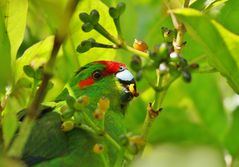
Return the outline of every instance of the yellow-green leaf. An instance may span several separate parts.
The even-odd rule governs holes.
[[[27,13],[28,5],[28,1],[26,0],[4,0],[0,2],[0,4],[1,8],[5,17],[5,22],[7,31],[11,46],[11,53],[12,61],[15,61],[16,55],[19,48],[22,42],[24,35],[26,23]]]
[[[204,51],[208,58],[210,65],[216,68],[227,80],[230,85],[236,93],[239,93],[239,68],[238,70],[239,64],[238,60],[239,56],[236,53],[239,46],[239,37],[233,34],[224,28],[218,23],[217,23],[205,15],[198,11],[193,9],[177,9],[173,11],[178,19],[186,25],[187,31],[194,40],[198,42],[198,47],[202,47]]]
[[[5,87],[6,86],[9,79],[10,79],[11,69],[11,62],[10,49],[10,45],[9,40],[7,35],[5,26],[4,21],[4,17],[0,10],[0,92],[3,92]]]

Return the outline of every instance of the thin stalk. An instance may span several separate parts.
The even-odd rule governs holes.
[[[93,45],[93,47],[107,48],[111,48],[115,49],[119,48],[115,45],[109,45],[96,42],[91,44]]]
[[[117,19],[114,19],[114,23],[118,34],[118,38],[122,40],[123,39],[122,34],[120,23],[120,19],[119,18],[115,18]]]
[[[188,8],[189,6],[190,0],[185,0],[184,3],[184,8]]]
[[[192,72],[199,73],[214,73],[219,71],[213,67],[208,67],[210,68],[207,68],[195,70]]]
[[[122,167],[122,165],[123,161],[122,161],[124,157],[124,150],[123,150],[120,152],[119,153],[116,160],[114,164],[114,167]]]
[[[149,114],[151,114],[149,110],[152,108],[154,111],[158,111],[160,108],[162,100],[160,100],[161,96],[160,95],[161,91],[155,91],[155,99],[152,105],[153,106],[148,106],[151,108],[149,109],[148,108],[146,115],[143,126],[142,135],[144,139],[146,139],[149,131],[152,125],[154,118]],[[157,83],[156,88],[159,89],[163,86],[162,85],[163,77],[161,76],[160,75],[158,71],[157,72]]]
[[[95,30],[105,37],[105,38],[119,46],[120,46],[122,42],[113,36],[103,27],[99,24],[97,23],[94,27]]]
[[[100,156],[104,164],[104,167],[109,167],[109,163],[106,158],[106,155],[102,153],[101,152]]]
[[[132,53],[136,54],[141,57],[146,59],[150,59],[148,53],[137,50],[127,45],[123,45],[122,48]]]
[[[32,129],[35,123],[35,120],[31,119],[30,117],[26,117],[21,125],[20,131],[18,136],[17,137],[16,141],[15,139],[13,145],[11,146],[8,152],[8,155],[11,156],[16,157],[20,157],[22,156],[22,152],[24,148],[25,144],[27,140],[30,135]]]
[[[160,105],[161,105],[159,100],[158,100],[160,97],[160,91],[156,91],[155,94],[155,100],[152,105],[153,110],[157,111],[158,109],[159,111]],[[156,71],[157,75],[157,79],[156,88],[158,88],[160,90],[161,87],[162,89],[163,76],[159,74],[159,70]]]
[[[190,60],[189,64],[197,63],[205,61],[207,61],[207,56],[205,55],[201,55],[199,56],[198,56],[194,58],[191,60]]]
[[[177,30],[177,35],[175,41],[173,42],[174,50],[175,52],[180,53],[182,49],[182,48],[184,45],[184,33],[186,32],[186,28],[185,28],[184,24],[179,22],[174,14],[174,13],[169,10],[172,21],[174,26]],[[189,6],[190,0],[185,0],[184,3],[184,8],[187,8]]]

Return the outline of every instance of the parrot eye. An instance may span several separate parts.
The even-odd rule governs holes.
[[[102,73],[99,71],[94,71],[92,75],[92,77],[94,80],[98,80],[102,77]]]
[[[121,71],[125,70],[125,67],[121,66],[120,65],[119,71]]]

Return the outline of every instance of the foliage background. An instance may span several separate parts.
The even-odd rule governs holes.
[[[214,73],[194,73],[192,82],[188,84],[179,79],[171,86],[163,103],[163,111],[154,123],[150,132],[144,158],[133,163],[133,166],[149,166],[155,164],[166,166],[207,166],[214,167],[226,166],[226,162],[232,161],[232,166],[238,166],[239,150],[239,138],[237,133],[239,129],[239,98],[219,72]],[[11,0],[10,8],[3,8],[4,1],[0,3],[2,9],[8,10],[9,18],[7,23],[4,27],[3,13],[0,22],[0,70],[1,98],[7,95],[3,88],[11,83],[12,94],[8,97],[3,124],[3,138],[7,146],[17,127],[16,112],[26,107],[33,94],[28,86],[32,79],[26,76],[22,70],[24,65],[32,64],[36,69],[48,60],[53,41],[53,35],[61,20],[67,0],[51,0],[25,1]],[[76,48],[81,41],[92,37],[101,43],[110,43],[96,32],[84,33],[81,29],[82,24],[78,17],[80,12],[89,12],[93,9],[97,9],[100,13],[100,23],[113,34],[117,35],[113,23],[108,14],[108,6],[115,5],[119,0],[83,0],[77,8],[70,25],[70,35],[63,45],[57,58],[53,81],[54,85],[47,94],[45,101],[53,100],[67,81],[74,73],[78,67],[92,61],[103,59],[120,61],[125,63],[129,66],[132,54],[125,51],[108,49],[93,49],[83,54],[76,53]],[[209,46],[213,50],[223,53],[226,48],[220,47],[220,39],[229,40],[227,47],[233,46],[229,50],[234,56],[229,57],[216,54],[223,57],[212,57],[219,60],[219,64],[209,59],[210,65],[217,67],[224,64],[226,68],[226,78],[237,80],[238,72],[238,55],[235,49],[239,47],[238,43],[239,25],[238,19],[239,13],[239,0],[218,1],[217,5],[203,12],[207,19],[214,19],[225,28],[235,34],[230,36],[220,30],[222,38],[214,37],[208,21],[200,21],[181,14],[181,19],[193,28],[196,33],[185,33],[187,44],[183,49],[183,56],[189,60],[193,60],[209,53],[203,46]],[[121,0],[127,4],[127,9],[121,19],[121,23],[124,36],[128,44],[132,44],[135,38],[142,39],[147,42],[150,48],[163,41],[160,27],[164,26],[173,28],[171,18],[168,16],[164,1],[156,0]],[[148,103],[154,101],[154,93],[144,77],[137,85],[140,96],[132,101],[128,109],[125,120],[125,125],[130,132],[139,133],[144,120]],[[200,11],[204,9],[206,5],[214,1],[206,0],[196,0],[191,6]],[[183,2],[179,0],[172,0],[168,2],[174,8],[179,8]],[[209,66],[206,58],[198,62],[202,68]],[[202,43],[198,42],[198,35],[201,39]],[[229,64],[225,63],[230,59]]]

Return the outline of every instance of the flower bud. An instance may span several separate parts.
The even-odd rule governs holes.
[[[67,131],[71,131],[74,127],[74,122],[70,120],[63,122],[61,126],[62,131],[67,132]]]
[[[99,19],[100,16],[98,11],[96,10],[92,10],[90,14],[91,23],[92,25],[96,25],[98,23]]]
[[[82,104],[80,105],[87,106],[89,103],[89,97],[87,96],[80,96],[76,101],[76,102]]]
[[[108,98],[103,97],[99,99],[101,100],[98,101],[98,108],[99,110],[104,112],[107,111],[110,105],[110,102]]]
[[[80,13],[79,17],[81,21],[85,23],[90,22],[90,16],[86,13]]]
[[[104,146],[101,144],[95,144],[93,148],[93,152],[97,154],[99,154],[103,152],[104,150]]]
[[[98,120],[102,120],[104,117],[105,112],[104,114],[104,112],[98,109],[96,109],[96,110],[93,114],[95,119]]]
[[[121,2],[120,1],[117,5],[116,9],[118,10],[120,16],[121,15],[122,15],[125,10],[126,6],[125,3]]]
[[[94,28],[92,24],[88,22],[86,24],[85,22],[82,26],[82,30],[85,32],[89,32]]]
[[[92,44],[94,41],[93,40],[95,39],[90,38],[90,39],[82,41],[80,45],[77,47],[77,51],[80,53],[83,53],[91,49],[92,48]]]
[[[119,18],[119,12],[116,8],[112,7],[109,8],[109,13],[112,18],[115,19]]]

